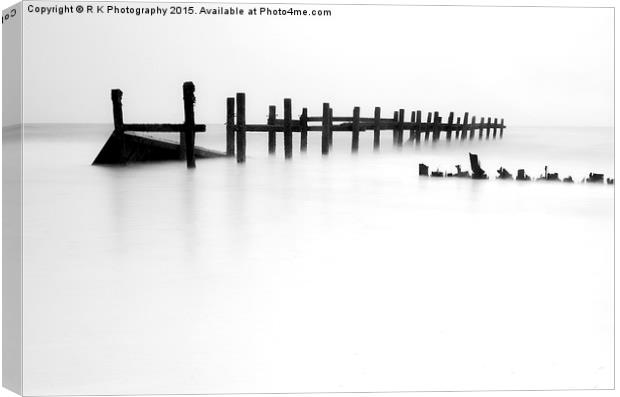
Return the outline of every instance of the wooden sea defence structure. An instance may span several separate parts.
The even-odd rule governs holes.
[[[268,146],[267,151],[271,156],[277,152],[277,135],[282,133],[284,157],[290,160],[293,156],[293,134],[300,134],[300,152],[307,152],[308,132],[321,132],[321,154],[328,155],[332,149],[334,132],[351,132],[351,153],[359,152],[360,133],[372,130],[374,151],[381,147],[381,131],[392,131],[392,140],[393,146],[399,147],[404,145],[405,132],[410,131],[407,142],[419,144],[422,140],[427,141],[431,138],[434,143],[444,136],[447,141],[451,140],[454,132],[455,139],[474,140],[477,134],[478,139],[489,139],[491,128],[493,132],[492,138],[497,139],[497,130],[501,139],[506,126],[503,119],[487,117],[477,122],[475,115],[469,122],[469,112],[464,113],[462,122],[460,117],[455,118],[452,111],[446,119],[440,117],[439,112],[428,113],[424,122],[420,110],[411,111],[409,121],[405,120],[406,110],[402,108],[393,112],[392,118],[382,117],[382,108],[374,107],[373,117],[361,117],[361,107],[355,106],[349,116],[333,116],[333,109],[328,102],[323,103],[321,115],[309,116],[307,107],[303,107],[299,116],[292,118],[292,100],[288,98],[283,99],[283,111],[282,118],[277,118],[277,105],[270,105],[266,124],[250,124],[246,122],[245,93],[237,93],[235,97],[227,98],[226,138],[227,156],[236,155],[237,163],[244,163],[246,159],[246,134],[254,132],[268,132]]]
[[[504,119],[483,118],[477,123],[475,115],[470,121],[468,112],[455,120],[453,111],[445,119],[436,111],[427,113],[425,122],[421,110],[409,111],[410,118],[406,120],[407,111],[403,107],[393,112],[392,117],[382,116],[382,108],[375,107],[371,117],[363,117],[361,107],[355,106],[347,116],[334,116],[334,110],[328,102],[323,103],[321,115],[310,116],[306,107],[302,108],[300,114],[294,118],[291,98],[284,98],[282,106],[283,112],[279,119],[276,105],[269,105],[266,124],[249,124],[246,119],[246,94],[241,92],[226,99],[226,135],[225,153],[194,146],[196,134],[206,132],[205,124],[196,124],[194,109],[196,99],[194,82],[184,82],[183,87],[184,122],[177,124],[129,124],[124,121],[122,102],[123,91],[114,88],[111,92],[114,131],[92,164],[125,164],[130,162],[170,160],[185,160],[188,168],[194,168],[196,158],[235,157],[238,163],[246,162],[246,142],[248,133],[264,132],[268,134],[267,154],[276,155],[278,135],[282,135],[285,159],[293,159],[293,135],[299,134],[300,152],[308,151],[308,135],[315,132],[321,134],[321,155],[328,155],[332,149],[334,133],[351,133],[351,153],[359,152],[361,134],[367,131],[373,132],[373,149],[378,150],[381,146],[382,131],[392,131],[392,145],[401,148],[405,142],[405,133],[409,131],[407,143],[418,144],[423,140],[436,142],[444,136],[446,140],[458,139],[463,140],[473,140],[478,130],[478,139],[483,139],[483,130],[487,130],[485,139],[489,139],[492,128],[494,140],[499,129],[499,138],[503,138]],[[147,136],[142,133],[179,133],[179,143]]]
[[[196,124],[194,111],[195,97],[195,85],[191,82],[185,82],[183,86],[183,103],[185,119],[183,123],[175,124],[129,124],[124,122],[122,103],[123,92],[119,89],[111,89],[111,95],[114,125],[114,131],[95,159],[92,165],[119,164],[125,164],[129,162],[158,161],[165,160],[185,160],[188,168],[195,168],[195,158],[202,158],[225,157],[225,154],[195,146],[195,133],[205,133],[207,127],[203,124]],[[179,143],[160,139],[154,139],[137,133],[179,133]]]
[[[443,172],[438,169],[430,174],[431,177],[436,177],[440,178],[447,177],[451,177],[475,179],[489,179],[485,172],[481,167],[478,155],[473,153],[469,153],[469,157],[472,174],[470,175],[468,171],[463,171],[460,165],[455,165],[457,172]],[[548,166],[545,166],[543,175],[542,173],[538,179],[533,179],[525,173],[525,169],[518,169],[517,174],[516,181],[547,181],[554,182],[575,183],[571,175],[561,179],[557,172],[549,172]],[[614,178],[605,178],[604,174],[590,172],[587,178],[583,178],[582,183],[586,183],[605,184],[605,180],[608,185],[614,185]],[[514,180],[513,175],[505,168],[500,166],[496,179],[505,180]],[[418,176],[429,177],[429,166],[423,163],[418,163]]]

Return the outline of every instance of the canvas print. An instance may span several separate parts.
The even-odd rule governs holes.
[[[564,7],[302,4],[24,1],[3,12],[3,386],[23,395],[281,393],[614,389],[614,8]]]

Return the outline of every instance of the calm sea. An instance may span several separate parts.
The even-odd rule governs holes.
[[[514,174],[519,167],[536,177],[548,169],[579,181],[591,171],[613,176],[613,130],[609,128],[507,128],[502,140],[436,142],[393,148],[389,130],[383,133],[381,150],[373,153],[371,132],[362,133],[359,154],[350,154],[350,134],[335,132],[334,151],[327,158],[320,155],[320,133],[310,133],[308,153],[300,154],[297,135],[293,161],[283,160],[282,135],[278,137],[278,156],[268,157],[266,134],[249,134],[247,162],[240,166],[232,159],[199,160],[194,171],[177,162],[108,167],[90,165],[112,130],[110,125],[33,125],[25,128],[24,163],[24,370],[29,382],[55,394],[279,392],[492,389],[604,388],[613,386],[613,186],[495,180],[495,170],[503,165]],[[469,170],[468,152],[477,153],[491,180],[481,181],[417,177],[418,162],[436,169],[453,171],[457,163]],[[197,145],[224,150],[223,126],[208,126],[209,132],[198,136]]]

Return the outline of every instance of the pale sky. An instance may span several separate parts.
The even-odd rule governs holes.
[[[248,123],[264,123],[270,103],[277,105],[281,115],[283,97],[292,98],[294,116],[307,106],[311,115],[320,115],[322,102],[331,102],[335,115],[350,115],[354,106],[361,106],[362,117],[372,116],[374,106],[381,106],[387,116],[397,109],[431,111],[464,113],[477,116],[505,118],[508,125],[605,126],[613,125],[613,9],[407,6],[294,6],[300,9],[331,9],[332,17],[252,16],[125,16],[73,14],[42,16],[24,11],[24,118],[26,123],[111,123],[110,88],[121,88],[124,92],[125,122],[182,122],[182,82],[192,80],[197,86],[196,120],[201,123],[224,123],[226,98],[241,90],[247,94]],[[29,2],[49,6],[53,2]],[[145,4],[127,3],[135,8]],[[246,10],[256,5],[241,5]]]

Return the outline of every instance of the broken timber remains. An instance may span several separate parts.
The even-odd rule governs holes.
[[[268,136],[268,154],[276,154],[276,140],[278,132],[283,134],[285,159],[293,158],[293,133],[300,133],[300,152],[306,152],[308,147],[308,132],[321,132],[321,151],[323,155],[328,155],[333,145],[333,132],[351,132],[351,149],[353,153],[359,151],[360,132],[373,131],[373,149],[380,149],[382,131],[391,129],[393,146],[403,146],[405,132],[409,131],[408,142],[420,143],[422,139],[436,141],[445,133],[445,140],[457,139],[473,140],[478,130],[478,139],[490,139],[492,130],[492,138],[503,137],[504,119],[482,118],[478,124],[474,115],[469,123],[469,113],[465,111],[462,121],[459,116],[454,121],[454,112],[450,112],[446,121],[436,112],[428,112],[424,122],[421,110],[411,111],[409,121],[405,120],[405,108],[394,112],[392,118],[382,118],[382,109],[375,106],[373,117],[362,117],[360,107],[354,107],[351,116],[334,116],[330,103],[323,103],[321,116],[308,116],[308,108],[303,108],[297,120],[292,118],[292,102],[289,97],[283,100],[283,118],[277,118],[276,106],[270,105],[266,124],[247,124],[246,119],[246,93],[238,93],[226,100],[226,153],[221,153],[194,146],[195,133],[206,132],[205,124],[195,124],[194,111],[194,83],[188,82],[183,84],[185,120],[183,124],[124,124],[121,99],[123,94],[119,89],[112,90],[114,132],[92,164],[116,164],[134,161],[174,160],[185,159],[188,167],[194,168],[196,158],[235,156],[238,163],[246,162],[246,134],[253,132],[266,132]],[[179,144],[128,133],[129,132],[179,132]]]
[[[111,96],[113,107],[114,131],[93,162],[94,165],[113,164],[123,164],[134,161],[185,160],[189,169],[195,167],[195,158],[225,157],[224,153],[209,150],[195,146],[195,134],[205,132],[207,127],[203,124],[195,124],[194,108],[195,98],[194,94],[195,88],[193,82],[185,82],[183,86],[183,94],[185,121],[181,124],[124,124],[122,105],[122,91],[118,89],[112,89]],[[157,139],[135,134],[132,132],[166,133],[171,132],[178,132],[180,137],[179,143]]]

